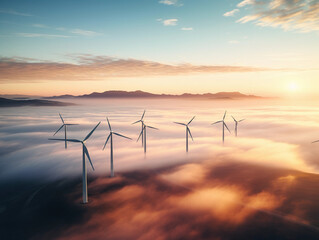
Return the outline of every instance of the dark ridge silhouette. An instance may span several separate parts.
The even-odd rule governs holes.
[[[16,100],[4,98],[0,98],[0,107],[12,107],[31,106],[64,106],[73,105],[72,103],[68,103],[55,101],[45,100],[34,99],[20,100]]]
[[[71,98],[171,98],[176,99],[174,98],[187,99],[228,99],[232,100],[243,99],[263,99],[264,97],[257,96],[253,95],[246,95],[239,92],[224,92],[214,93],[196,94],[186,93],[178,95],[168,94],[155,94],[142,91],[139,90],[135,91],[115,91],[106,91],[101,93],[95,92],[88,94],[76,96],[72,95],[64,95],[58,96],[48,97],[48,99]]]

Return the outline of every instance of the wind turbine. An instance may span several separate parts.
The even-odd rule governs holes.
[[[125,136],[115,132],[113,132],[109,121],[107,117],[107,120],[110,132],[108,136],[104,145],[103,150],[104,150],[109,139],[110,139],[110,152],[111,168],[111,177],[114,177],[113,162],[113,134],[114,134],[121,137],[132,140],[131,138]]]
[[[85,156],[86,155],[90,163],[93,170],[95,170],[92,162],[87,148],[85,144],[85,143],[93,133],[99,125],[102,122],[99,122],[93,129],[83,140],[71,139],[67,139],[66,141],[70,142],[81,143],[82,145],[82,172],[83,170],[82,178],[82,182],[83,192],[82,190],[83,198],[83,204],[88,203],[87,183],[87,169],[86,165]],[[64,139],[50,139],[48,140],[65,141],[65,139]]]
[[[235,136],[237,137],[238,123],[239,123],[245,120],[246,119],[242,119],[238,121],[232,116],[231,116],[233,119],[235,123]]]
[[[64,130],[65,140],[64,138],[65,144],[65,149],[67,149],[67,126],[75,125],[79,125],[77,124],[66,124],[63,119],[60,113],[59,112],[60,119],[61,117],[62,124],[60,128],[55,132],[53,136],[55,136],[64,126]]]
[[[143,132],[144,127],[144,123],[143,119],[145,114],[145,109],[141,117],[141,119],[131,124],[137,124],[135,123],[141,122],[141,128]],[[141,138],[142,145],[143,147],[143,143],[144,137],[142,133],[142,140]]]
[[[148,128],[158,130],[160,129],[146,125],[143,121],[143,127],[137,140],[137,143],[141,136],[145,137],[144,138],[144,143],[143,141],[144,145],[144,153],[146,153],[146,135],[147,137],[146,130]]]
[[[226,128],[229,132],[230,133],[231,133],[225,122],[225,119],[227,111],[225,111],[223,118],[223,120],[218,121],[214,123],[211,124],[213,125],[219,123],[223,123],[223,127],[222,130],[223,128],[222,135],[223,142],[224,144],[225,134],[225,126]]]
[[[186,127],[186,152],[188,152],[188,136],[189,134],[192,139],[193,141],[193,138],[191,132],[189,128],[189,124],[194,120],[195,116],[186,124],[177,122],[173,122],[176,124],[182,125]]]
[[[311,142],[314,143],[318,143],[319,141],[318,139],[317,141]]]

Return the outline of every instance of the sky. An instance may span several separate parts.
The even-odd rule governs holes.
[[[313,0],[179,0],[142,0],[42,1],[29,1],[5,0],[0,2],[0,94],[21,94],[46,96],[64,94],[80,94],[110,90],[141,90],[156,93],[198,93],[228,91],[234,91],[265,96],[274,96],[319,98],[318,92],[319,54],[319,0]]]

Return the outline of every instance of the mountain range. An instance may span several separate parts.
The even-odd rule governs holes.
[[[10,99],[0,97],[0,107],[12,107],[31,106],[65,106],[72,105],[74,104],[62,102],[38,99],[26,99],[22,100]]]
[[[162,98],[169,98],[192,99],[204,99],[209,100],[209,99],[213,100],[220,99],[228,100],[251,99],[262,99],[263,97],[252,95],[246,95],[239,92],[220,92],[216,93],[194,94],[186,93],[178,95],[168,94],[156,94],[145,92],[139,90],[137,91],[107,91],[99,93],[100,92],[94,92],[89,94],[74,96],[76,95],[64,95],[49,97],[46,98],[49,99],[73,98],[157,98],[155,99]]]

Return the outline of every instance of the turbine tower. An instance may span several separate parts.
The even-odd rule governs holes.
[[[82,179],[82,184],[83,192],[82,190],[83,198],[83,202],[84,204],[88,203],[87,183],[87,169],[86,165],[85,156],[87,157],[90,163],[93,170],[95,170],[92,162],[87,148],[85,144],[85,143],[90,137],[99,125],[102,122],[99,122],[93,129],[83,140],[71,139],[67,139],[66,141],[70,142],[81,143],[82,145],[82,172],[83,170]],[[50,140],[61,141],[65,141],[65,139],[48,139]]]
[[[64,126],[64,130],[65,140],[64,138],[65,144],[65,149],[67,149],[67,126],[75,125],[79,125],[77,124],[67,124],[65,123],[63,118],[62,117],[60,113],[59,112],[60,119],[61,117],[62,124],[60,128],[55,132],[53,136],[55,136]]]
[[[143,121],[145,113],[145,109],[141,117],[141,119],[131,124],[137,124],[135,123],[141,122],[141,129],[143,132],[144,126],[144,121]],[[143,143],[144,137],[142,133],[142,140],[141,138],[142,145],[143,147]]]
[[[222,123],[223,124],[222,131],[222,137],[223,143],[224,145],[225,133],[225,126],[226,128],[229,132],[230,133],[231,133],[225,122],[225,119],[227,111],[225,111],[224,115],[222,120],[212,123],[212,125],[219,123]]]
[[[144,143],[143,141],[144,145],[144,153],[146,153],[146,135],[147,137],[146,130],[148,128],[158,130],[160,129],[146,125],[143,121],[143,127],[137,140],[137,143],[141,136],[145,137],[144,138]]]
[[[190,135],[190,136],[193,141],[193,138],[191,132],[189,128],[189,124],[194,120],[195,116],[186,124],[178,122],[173,122],[176,124],[182,125],[186,127],[186,152],[188,152],[188,135]]]
[[[233,119],[235,123],[235,136],[237,137],[238,123],[239,123],[245,120],[246,119],[242,119],[238,121],[232,116],[231,116]]]
[[[114,134],[121,137],[132,140],[131,138],[125,136],[115,132],[113,132],[109,121],[108,118],[106,118],[108,123],[108,125],[110,132],[108,136],[104,145],[103,150],[104,150],[109,139],[110,139],[110,154],[111,170],[111,177],[114,177],[113,159],[113,134]]]

